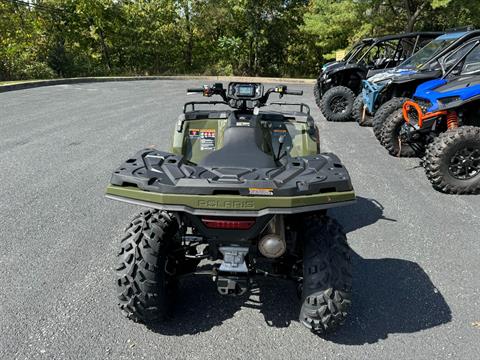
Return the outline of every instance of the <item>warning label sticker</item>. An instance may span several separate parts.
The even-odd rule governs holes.
[[[189,137],[192,138],[198,138],[200,135],[200,129],[190,129],[189,132]]]
[[[249,194],[252,195],[263,195],[272,196],[273,194],[273,189],[271,188],[249,188]]]
[[[199,131],[200,145],[200,149],[201,151],[206,150],[215,150],[216,141],[216,133],[215,129],[202,129]]]

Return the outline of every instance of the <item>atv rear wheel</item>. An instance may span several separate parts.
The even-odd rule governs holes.
[[[459,128],[450,130],[440,134],[427,148],[424,163],[426,174],[435,189],[445,193],[458,194],[476,194],[480,193],[480,128],[472,126],[464,126]]]
[[[372,119],[373,119],[371,115],[365,107],[363,99],[363,95],[361,92],[355,99],[353,106],[352,114],[352,118],[361,126],[372,126]]]
[[[302,304],[299,318],[301,322],[313,332],[321,335],[331,331],[344,322],[350,304],[352,279],[351,270],[350,250],[344,233],[340,225],[334,220],[324,215],[311,215],[304,220],[303,227],[304,250]]]
[[[163,319],[167,314],[170,306],[174,281],[173,275],[174,273],[175,261],[170,261],[173,247],[173,240],[178,228],[177,222],[168,213],[157,210],[148,210],[137,215],[126,229],[126,234],[121,241],[121,248],[118,256],[119,264],[116,270],[117,280],[117,291],[120,309],[128,318],[145,323]]]
[[[316,81],[314,87],[314,91],[313,89],[314,94],[315,102],[320,109],[321,99],[320,90],[319,88],[318,81]]]
[[[400,132],[405,123],[403,116],[402,109],[397,109],[388,116],[383,124],[382,141],[385,147],[392,156],[401,157],[417,157],[422,155],[423,151],[423,144],[419,143],[411,143],[401,140]]]
[[[375,113],[373,119],[372,123],[373,127],[373,131],[377,139],[384,145],[382,142],[382,137],[383,127],[384,123],[388,116],[396,110],[402,107],[402,104],[408,99],[402,97],[400,98],[393,98],[381,105]]]
[[[323,96],[320,101],[320,108],[323,114],[327,121],[340,122],[349,121],[351,118],[353,106],[355,95],[352,90],[346,87],[342,86],[337,86],[328,90]]]

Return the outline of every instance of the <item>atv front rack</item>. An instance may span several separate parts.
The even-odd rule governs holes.
[[[223,101],[191,101],[193,102],[188,102],[184,104],[183,109],[183,113],[187,113],[187,109],[190,105],[191,109],[191,111],[195,111],[195,105],[214,105],[212,106],[220,105],[224,105],[229,106],[229,104],[227,102]]]
[[[272,105],[277,106],[299,106],[300,108],[300,113],[310,115],[310,108],[307,104],[303,103],[298,103],[280,102],[271,102],[266,105],[268,106]]]

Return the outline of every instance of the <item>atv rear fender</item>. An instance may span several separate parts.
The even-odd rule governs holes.
[[[216,111],[192,111],[180,115],[174,133],[171,153],[184,156],[185,160],[197,164],[207,155],[223,147],[224,133],[227,127],[231,125],[229,119],[232,115],[232,110]],[[262,151],[277,154],[280,145],[279,140],[283,137],[282,151],[287,150],[290,157],[313,155],[319,153],[319,135],[313,119],[308,113],[300,112],[295,112],[283,114],[270,112],[266,113],[260,112],[260,121],[253,125],[261,127],[264,139]],[[244,120],[236,121],[243,126],[250,126],[250,119],[246,116]]]

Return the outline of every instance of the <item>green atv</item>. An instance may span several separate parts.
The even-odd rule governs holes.
[[[147,323],[160,320],[169,315],[177,281],[185,275],[210,275],[221,295],[243,295],[251,287],[256,276],[290,279],[297,284],[301,300],[300,321],[315,333],[324,334],[343,322],[350,304],[351,280],[350,250],[342,227],[325,213],[328,208],[352,204],[355,196],[348,172],[337,157],[330,153],[320,154],[318,130],[307,105],[301,103],[267,102],[272,93],[282,95],[302,95],[303,91],[290,91],[285,85],[265,90],[261,83],[229,83],[227,90],[220,84],[187,91],[201,93],[207,97],[219,95],[222,101],[187,102],[175,128],[171,152],[149,149],[143,149],[127,160],[113,173],[107,191],[108,198],[149,208],[136,216],[128,226],[121,242],[116,282],[120,308],[131,319]],[[200,110],[206,105],[219,105],[226,109]],[[286,112],[284,106],[294,107],[297,111]],[[276,110],[261,111],[267,105]]]

